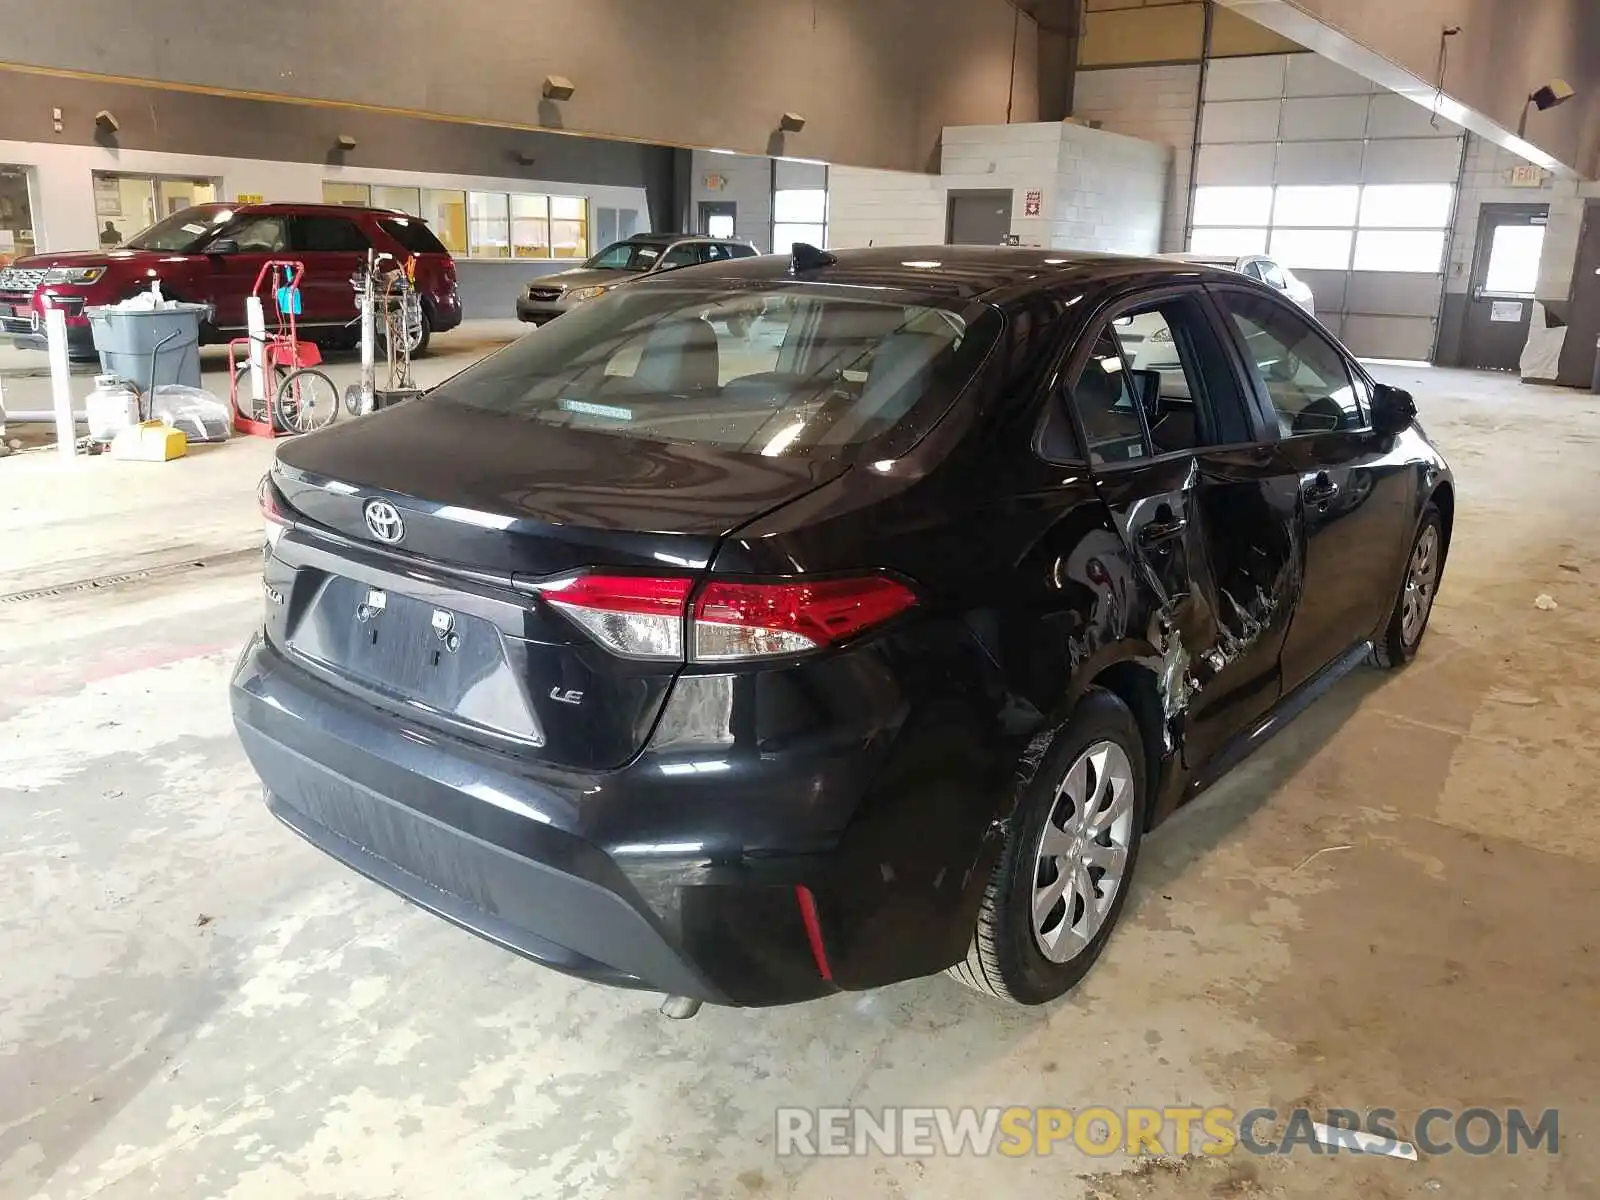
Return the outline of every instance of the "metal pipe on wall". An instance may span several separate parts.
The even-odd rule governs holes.
[[[1212,56],[1215,0],[1205,0],[1201,54],[1197,76],[1197,91],[1190,166],[1185,203],[1183,245],[1178,249],[1186,251],[1191,243],[1193,231],[1194,201],[1201,150],[1201,137],[1210,60]]]

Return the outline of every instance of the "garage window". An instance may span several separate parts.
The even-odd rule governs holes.
[[[323,182],[324,202],[395,209],[424,219],[447,250],[456,257],[483,259],[585,259],[589,253],[589,203],[586,197],[423,188],[328,181]],[[637,210],[620,210],[627,215],[628,235],[637,227]]]
[[[775,253],[791,253],[794,243],[804,243],[821,247],[826,244],[827,189],[801,189],[781,189],[774,192],[773,248]]]
[[[1235,256],[1267,252],[1291,269],[1441,273],[1447,232],[1451,220],[1456,188],[1449,184],[1417,185],[1349,185],[1249,187],[1202,187],[1195,189],[1191,250],[1200,253]]]
[[[472,258],[504,258],[510,256],[509,197],[504,193],[489,193],[469,192],[468,197],[469,239],[469,253]]]

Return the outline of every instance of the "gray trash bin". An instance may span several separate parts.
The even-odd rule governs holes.
[[[103,373],[120,376],[147,394],[158,384],[177,384],[198,388],[201,384],[201,370],[198,350],[200,323],[209,309],[204,305],[182,303],[155,310],[128,309],[98,305],[86,309]]]

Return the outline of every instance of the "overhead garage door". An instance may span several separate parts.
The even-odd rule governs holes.
[[[1463,131],[1427,109],[1312,53],[1215,60],[1208,67],[1190,249],[1212,253],[1268,253],[1284,262],[1313,288],[1319,316],[1354,350],[1363,356],[1425,360],[1431,357],[1443,292],[1447,245],[1463,153]]]

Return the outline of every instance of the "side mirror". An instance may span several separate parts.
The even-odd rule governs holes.
[[[1417,409],[1413,396],[1406,390],[1386,384],[1377,384],[1374,389],[1372,400],[1374,430],[1386,436],[1397,435],[1410,426],[1417,418]]]
[[[225,255],[236,254],[240,252],[240,246],[236,240],[223,238],[212,241],[206,248],[206,253],[210,255]]]

